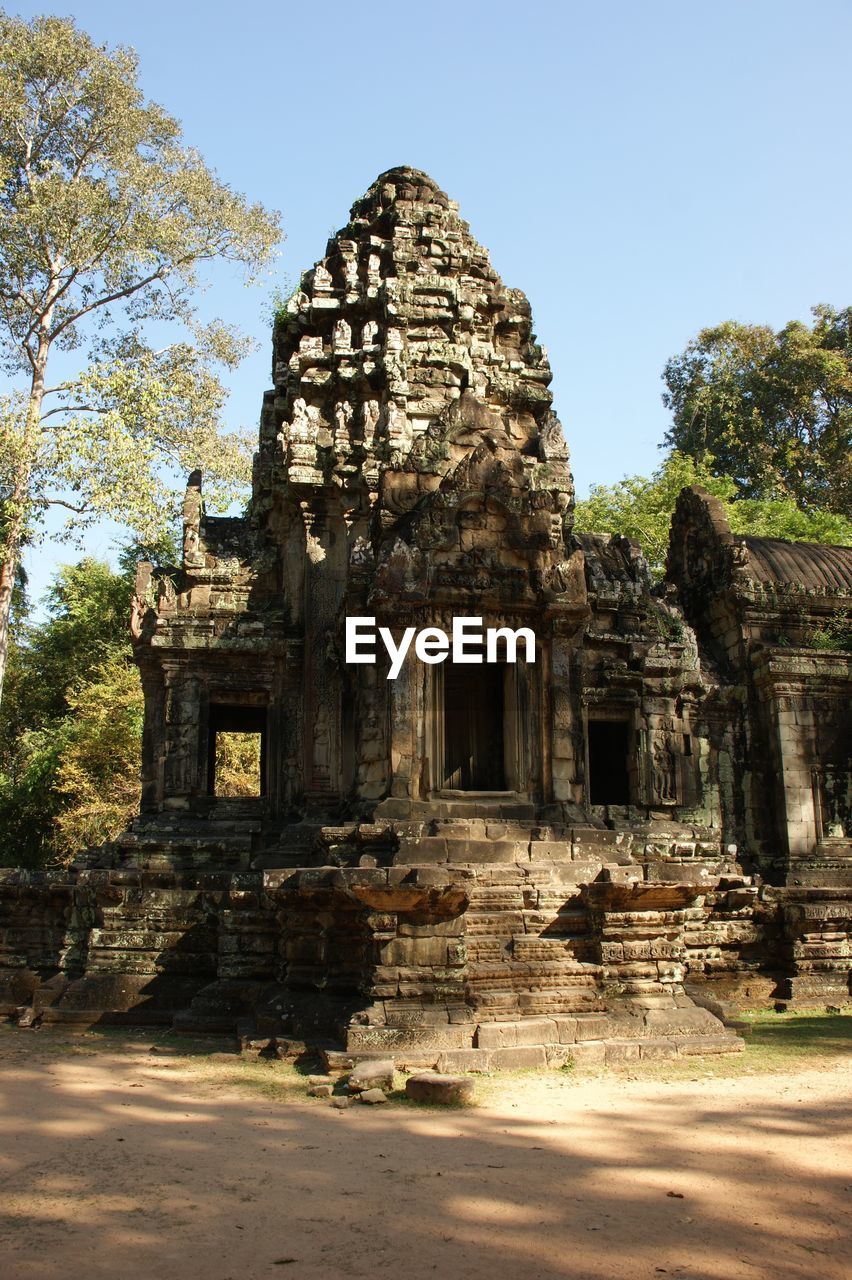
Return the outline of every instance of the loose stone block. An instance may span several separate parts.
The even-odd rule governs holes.
[[[361,1090],[358,1096],[360,1101],[368,1105],[381,1105],[388,1101],[386,1094],[381,1088],[375,1087]]]
[[[348,1077],[347,1086],[350,1093],[358,1093],[374,1088],[390,1091],[393,1087],[394,1073],[394,1063],[390,1058],[376,1061],[361,1061],[353,1069]]]
[[[474,1100],[474,1082],[470,1077],[458,1075],[449,1075],[434,1073],[420,1073],[408,1077],[405,1088],[406,1095],[413,1100],[438,1105],[470,1105]]]

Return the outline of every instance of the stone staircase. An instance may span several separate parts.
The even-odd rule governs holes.
[[[165,815],[150,819],[139,819],[116,842],[116,866],[148,871],[165,870],[188,871],[239,871],[249,869],[256,840],[262,826],[260,818],[235,816],[224,819],[170,819]]]
[[[510,1020],[525,1017],[595,1011],[604,1007],[598,991],[599,967],[589,961],[587,914],[578,900],[576,882],[569,863],[543,866],[492,868],[487,883],[476,881],[470,891],[470,905],[466,913],[467,970],[465,987],[467,999],[476,1013],[490,1020]]]

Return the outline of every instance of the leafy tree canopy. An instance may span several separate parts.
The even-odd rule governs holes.
[[[126,805],[112,832],[94,819],[104,806],[122,805],[129,785],[137,805],[142,702],[139,676],[131,661],[127,618],[135,555],[130,548],[118,573],[92,557],[59,568],[46,597],[47,617],[40,623],[25,622],[18,627],[10,652],[6,693],[0,713],[0,860],[33,864],[68,851],[71,830],[79,835],[89,818],[89,843],[96,843],[126,826]],[[90,787],[83,784],[83,761],[91,766]],[[102,789],[102,806],[95,806],[94,790]]]
[[[198,467],[205,471],[207,501],[223,504],[249,476],[247,439],[219,431],[225,392],[218,371],[237,363],[247,348],[244,339],[221,323],[201,324],[195,303],[207,264],[222,259],[241,265],[250,280],[265,266],[280,235],[277,217],[225,186],[183,140],[178,122],[140,93],[134,51],[99,47],[70,20],[42,16],[28,23],[0,12],[0,356],[10,387],[0,399],[0,688],[4,672],[11,598],[21,546],[34,537],[46,509],[58,505],[75,525],[107,515],[147,537],[155,536],[173,510],[170,497],[176,476]]]
[[[804,511],[820,509],[852,516],[852,308],[814,307],[812,326],[793,321],[776,333],[769,327],[728,322],[702,330],[681,354],[669,360],[662,375],[667,389],[662,399],[674,416],[665,443],[698,461],[710,454],[714,475],[733,478],[739,497],[791,499]]]
[[[128,624],[129,603],[139,546],[129,545],[121,555],[118,571],[91,557],[58,569],[45,599],[46,617],[38,622],[27,621],[18,627],[11,647],[6,692],[0,712],[0,865],[40,865],[47,861],[67,861],[79,852],[120,835],[139,809],[143,707],[141,683],[132,656]],[[257,794],[259,735],[223,734],[216,763],[225,795]],[[167,542],[156,548],[144,548],[165,561],[175,557]]]
[[[579,531],[621,534],[639,541],[655,576],[662,575],[668,545],[670,524],[678,496],[685,486],[699,485],[724,502],[732,531],[739,534],[848,545],[852,545],[852,520],[826,511],[802,511],[791,497],[737,499],[737,486],[733,480],[719,475],[713,459],[706,455],[698,460],[675,450],[650,477],[639,475],[625,478],[614,485],[594,485],[588,498],[576,504],[574,528]]]
[[[9,663],[6,693],[0,717],[0,759],[17,734],[40,727],[65,714],[69,708],[68,695],[73,688],[87,681],[96,667],[116,650],[129,653],[128,617],[134,570],[128,563],[117,573],[107,563],[88,557],[75,564],[60,566],[45,596],[46,620],[36,625],[25,621],[18,628]]]

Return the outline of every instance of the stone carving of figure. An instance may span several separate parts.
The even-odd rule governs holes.
[[[184,562],[190,566],[199,564],[200,526],[203,510],[203,502],[201,489],[202,481],[202,473],[196,469],[189,476],[182,509],[183,523],[183,552]]]
[[[378,324],[374,321],[367,321],[364,325],[362,331],[362,347],[369,348],[375,345],[378,331]]]
[[[353,543],[350,552],[350,565],[354,568],[366,568],[371,566],[374,559],[371,547],[367,539],[361,536],[357,536]]]
[[[374,286],[380,282],[380,257],[376,254],[370,254],[368,260],[368,279],[370,284]]]
[[[570,594],[573,599],[582,597],[583,577],[583,565],[582,558],[576,559],[576,553],[570,560],[557,562],[551,570],[548,579],[549,590],[561,595]]]
[[[344,278],[347,291],[352,292],[357,290],[358,286],[358,260],[354,257],[349,257],[344,260]]]
[[[318,263],[314,269],[314,275],[313,286],[315,292],[330,292],[332,288],[333,283],[331,274],[328,270],[322,263]]]
[[[292,439],[305,440],[309,438],[311,425],[308,407],[304,398],[298,397],[294,400],[290,433]]]
[[[335,407],[335,447],[341,451],[348,450],[350,443],[350,426],[353,414],[352,406],[348,400],[338,401]]]
[[[744,568],[749,565],[749,554],[748,547],[744,539],[734,542],[731,553],[733,564],[735,568]]]
[[[540,434],[540,455],[544,461],[566,461],[569,455],[568,447],[563,434],[561,424],[553,412],[548,414]]]
[[[286,806],[292,807],[295,803],[301,790],[301,781],[299,765],[296,756],[291,754],[286,759],[283,772],[283,797]]]
[[[200,541],[199,529],[193,525],[186,525],[184,529],[183,548],[183,552],[184,562],[188,565],[192,565],[198,557]]]
[[[146,604],[135,594],[131,602],[130,629],[131,635],[134,640],[138,640],[142,633],[142,629],[143,621],[146,610]]]
[[[362,411],[364,431],[364,440],[369,445],[374,443],[380,415],[380,406],[378,401],[370,399],[364,402]]]
[[[389,328],[387,332],[385,345],[387,351],[402,351],[404,346],[402,335],[399,329]]]
[[[351,350],[351,327],[345,319],[341,318],[335,324],[333,336],[333,347],[335,351]]]
[[[316,771],[328,775],[330,767],[330,737],[327,711],[323,705],[318,711],[314,726],[314,764]]]
[[[400,446],[406,442],[408,430],[408,424],[407,415],[404,407],[394,401],[390,401],[387,407],[387,415],[388,437],[393,446]]]
[[[672,734],[668,733],[662,734],[658,733],[654,735],[652,751],[653,755],[653,782],[655,798],[659,801],[665,803],[675,802],[677,798],[676,789],[675,762]]]

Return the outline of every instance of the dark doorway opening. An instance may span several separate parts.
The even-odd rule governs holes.
[[[212,704],[209,709],[208,788],[210,794],[222,798],[244,798],[259,797],[265,795],[267,728],[267,712],[265,707],[252,706],[246,707]]]
[[[630,790],[628,760],[629,726],[625,721],[588,721],[588,734],[590,803],[594,805],[626,805],[630,803]]]
[[[505,667],[501,664],[466,665],[447,662],[444,667],[444,766],[443,787],[456,790],[496,791],[505,790],[504,743],[504,689]]]

